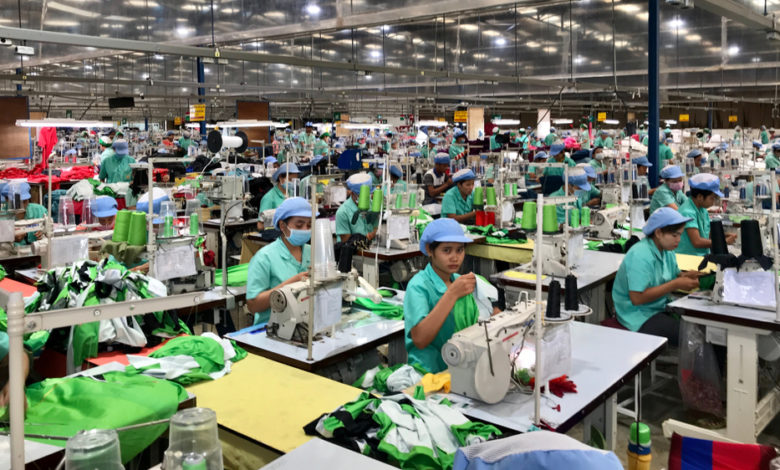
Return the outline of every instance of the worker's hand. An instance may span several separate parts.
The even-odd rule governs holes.
[[[369,241],[373,240],[376,236],[377,235],[378,227],[371,232],[366,235],[366,237]]]
[[[26,234],[16,234],[14,238],[16,242],[20,242],[21,241],[25,238]]]
[[[684,271],[679,275],[693,279],[697,279],[702,276],[706,274],[705,273],[698,271]]]
[[[286,281],[285,284],[290,284],[295,282],[307,280],[309,273],[310,272],[306,271],[300,273],[293,276]]]
[[[35,236],[37,240],[40,240],[44,237],[44,233],[41,231],[37,231],[39,232],[35,232]]]
[[[458,299],[465,296],[470,294],[474,291],[476,284],[476,277],[474,273],[469,273],[459,277],[452,283],[448,289],[448,292],[451,292]]]
[[[699,287],[699,282],[698,278],[693,278],[683,275],[675,279],[677,290],[686,291],[690,291],[695,289]]]
[[[737,238],[737,234],[735,233],[725,234],[725,239],[727,244],[733,244],[735,243]]]

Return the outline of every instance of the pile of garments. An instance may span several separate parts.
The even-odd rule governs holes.
[[[368,370],[352,385],[369,391],[376,391],[382,393],[395,393],[400,392],[418,383],[427,372],[423,368],[416,364],[412,366],[405,364],[397,364],[397,365],[386,367],[381,365]]]
[[[377,398],[364,391],[355,401],[346,404],[331,413],[325,414],[304,427],[306,434],[315,435],[378,460],[387,462],[404,468],[452,469],[455,454],[459,447],[481,443],[502,435],[496,427],[482,423],[470,421],[445,398],[440,400],[425,397],[422,387],[417,387],[414,396],[399,394]]]
[[[96,173],[93,167],[89,166],[76,166],[66,170],[52,170],[52,184],[54,189],[58,189],[61,181],[76,181],[95,177]],[[48,182],[49,178],[48,171],[44,171],[45,167],[38,165],[31,172],[20,168],[8,168],[0,171],[0,179],[25,179],[30,183],[35,183]]]

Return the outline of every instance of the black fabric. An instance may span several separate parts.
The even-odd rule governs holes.
[[[634,245],[640,241],[638,237],[634,235],[633,234],[625,244],[624,247],[624,253],[628,253],[628,252]]]
[[[333,437],[327,440],[340,446],[359,453],[363,453],[357,443],[358,440],[363,441],[370,447],[370,457],[387,463],[387,458],[385,453],[378,450],[380,440],[375,437],[376,433],[379,429],[379,425],[373,419],[373,415],[369,413],[360,413],[357,418],[352,418],[351,414],[344,410],[338,410],[332,413],[326,413],[304,426],[303,431],[308,435],[323,438],[316,430],[317,423],[322,419],[328,416],[331,416],[339,420],[344,426],[333,431]],[[373,431],[373,437],[368,436],[368,431]]]
[[[251,197],[248,202],[248,205],[258,211],[261,203],[262,197],[273,188],[273,182],[267,177],[264,176],[259,178],[254,178],[249,181],[249,190]]]

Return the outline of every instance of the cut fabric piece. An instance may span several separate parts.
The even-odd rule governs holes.
[[[403,319],[403,306],[383,301],[382,303],[378,304],[367,298],[357,297],[353,303],[372,312],[377,315],[387,318],[400,320]]]
[[[249,263],[246,263],[228,267],[228,279],[227,286],[243,286],[247,284]],[[214,285],[221,286],[222,284],[222,270],[218,268],[215,272],[215,278]]]
[[[778,455],[773,447],[765,445],[718,442],[681,436],[674,432],[672,437],[668,465],[669,470],[681,470],[685,469],[700,470],[732,469],[736,468],[745,469],[770,469],[770,461]]]
[[[391,392],[399,392],[419,382],[423,375],[428,372],[418,365],[397,364],[392,366],[386,367],[381,365],[368,370],[352,385],[367,390],[373,390],[385,394]],[[398,373],[392,380],[389,379]]]
[[[181,357],[189,357],[196,363],[195,367],[169,378],[183,385],[188,385],[203,380],[212,380],[220,378],[230,372],[230,367],[233,360],[237,361],[246,357],[246,352],[230,340],[221,338],[211,333],[205,333],[201,336],[182,336],[171,339],[162,347],[151,354],[150,359],[164,359],[170,357],[179,358],[173,360],[174,364],[161,364],[160,367],[164,369],[168,367],[173,368],[178,365]],[[159,374],[159,371],[147,369],[143,372],[154,376]]]

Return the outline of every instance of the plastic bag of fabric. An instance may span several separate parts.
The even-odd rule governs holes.
[[[681,325],[679,353],[678,382],[684,405],[688,408],[708,413],[720,417],[724,417],[723,396],[721,389],[721,376],[713,345],[706,342],[705,327],[682,320]]]

